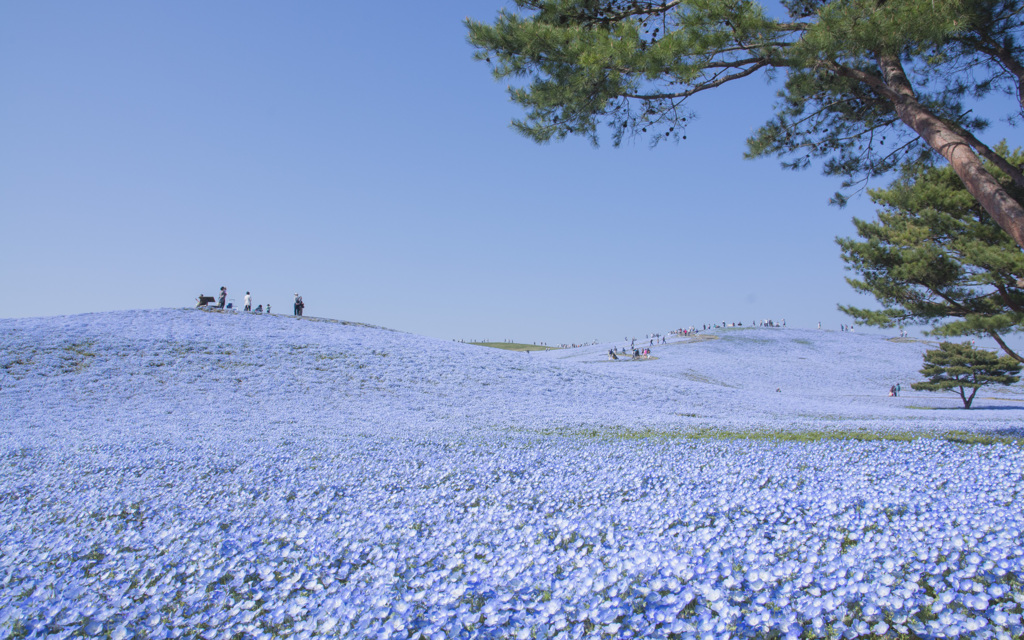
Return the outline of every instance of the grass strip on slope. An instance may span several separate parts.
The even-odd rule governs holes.
[[[1002,444],[1024,446],[1024,434],[1017,432],[976,433],[960,430],[932,432],[909,431],[884,433],[865,430],[754,431],[742,431],[719,429],[706,427],[692,430],[625,429],[611,430],[588,428],[569,431],[557,430],[542,430],[539,434],[614,440],[641,440],[645,439],[698,440],[704,439],[791,442],[801,442],[806,443],[850,440],[862,442],[882,441],[909,442],[923,439],[942,440],[953,443],[970,445],[977,444],[987,445]]]
[[[554,347],[518,343],[499,342],[470,342],[472,345],[488,347],[520,352],[527,351],[544,351],[557,349]]]
[[[940,343],[938,341],[907,337],[893,337],[886,340],[893,343],[918,343],[936,346]]]
[[[903,432],[883,433],[864,430],[841,430],[829,431],[825,430],[805,431],[732,431],[712,429],[702,429],[697,431],[681,432],[678,437],[695,439],[706,438],[738,440],[750,440],[794,442],[814,442],[844,440],[853,440],[865,442],[878,441],[887,441],[908,442],[921,439],[939,439],[962,444],[1024,444],[1024,435],[1001,433],[976,433],[958,430],[932,433],[922,432]]]

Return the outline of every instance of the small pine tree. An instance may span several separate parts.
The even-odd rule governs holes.
[[[924,366],[920,371],[929,381],[915,383],[911,385],[914,390],[935,391],[950,389],[957,389],[964,403],[965,409],[969,409],[978,389],[983,386],[993,384],[1009,385],[1019,381],[1022,364],[1007,356],[1000,356],[985,350],[975,348],[968,343],[961,344],[946,342],[942,342],[939,349],[927,351],[924,355]],[[965,389],[971,389],[969,397]]]

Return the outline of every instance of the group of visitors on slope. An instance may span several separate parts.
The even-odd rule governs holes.
[[[228,302],[228,295],[226,286],[222,286],[216,298],[204,294],[200,294],[196,301],[196,308],[210,308],[211,303],[216,303],[214,307],[221,310],[229,310],[234,308],[233,302]],[[243,311],[258,314],[262,314],[264,310],[262,303],[253,310],[251,292],[247,291],[243,299]],[[295,292],[293,306],[293,315],[298,316],[303,316],[304,303],[301,295]],[[266,313],[271,314],[271,306],[268,302],[266,306]]]
[[[651,350],[649,347],[641,348],[632,347],[632,360],[645,359],[651,359]],[[618,351],[613,347],[608,350],[609,360],[619,360],[617,353],[626,354],[626,349],[621,347]]]

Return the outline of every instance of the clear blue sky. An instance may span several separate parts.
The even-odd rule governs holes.
[[[871,217],[874,208],[864,196],[842,211],[826,204],[839,183],[812,171],[785,172],[772,160],[744,161],[744,139],[768,117],[775,88],[756,78],[701,98],[686,141],[650,149],[643,139],[616,149],[608,142],[596,149],[579,139],[539,147],[508,129],[509,120],[520,113],[466,42],[463,18],[491,19],[505,3],[489,0],[454,0],[432,3],[248,2],[5,2],[0,5],[0,247],[0,317],[38,316],[124,309],[186,306],[224,285],[239,305],[246,290],[276,312],[290,312],[293,292],[303,294],[308,315],[359,321],[441,338],[562,342],[615,339],[692,324],[786,318],[790,326],[837,328],[848,319],[836,310],[836,302],[871,304],[848,287],[834,236],[853,234],[850,216]]]

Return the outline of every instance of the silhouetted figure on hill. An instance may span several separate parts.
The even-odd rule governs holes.
[[[201,293],[197,300],[196,308],[206,307],[211,304],[215,302],[215,298],[212,296],[206,296]]]

